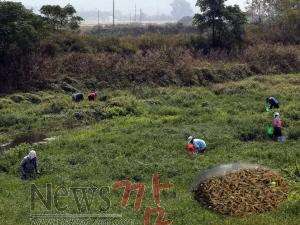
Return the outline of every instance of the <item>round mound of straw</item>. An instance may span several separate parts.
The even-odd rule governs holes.
[[[281,203],[288,197],[289,187],[287,180],[269,169],[257,168],[255,169],[243,169],[228,173],[222,176],[212,177],[199,184],[198,188],[195,191],[195,198],[210,209],[222,214],[239,217],[247,216],[258,213],[264,213],[280,206]]]

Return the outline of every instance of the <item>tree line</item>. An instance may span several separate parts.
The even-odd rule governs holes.
[[[229,52],[233,50],[243,50],[248,44],[247,39],[254,39],[258,37],[266,41],[300,44],[300,5],[299,0],[251,0],[248,4],[247,11],[243,12],[238,5],[230,6],[225,5],[226,0],[197,0],[196,5],[200,9],[200,13],[194,14],[194,24],[198,29],[200,38],[191,40],[191,45],[200,49],[204,54],[208,54],[210,50],[221,49]],[[41,55],[45,50],[49,56],[53,56],[51,46],[58,35],[62,35],[69,32],[76,33],[83,19],[77,15],[76,9],[70,4],[63,7],[56,5],[44,5],[40,10],[40,14],[36,14],[31,10],[25,8],[21,3],[6,1],[0,1],[0,92],[4,92],[9,90],[24,89],[28,83],[32,82],[39,79],[34,72],[33,64],[38,60],[45,60]],[[177,0],[173,2],[178,4],[182,1]],[[78,36],[78,40],[82,37]]]
[[[210,39],[209,46],[213,48],[223,48],[242,47],[245,43],[245,28],[247,24],[252,26],[253,34],[254,35],[249,37],[254,39],[257,35],[269,41],[300,44],[300,0],[249,0],[248,3],[246,12],[242,12],[238,5],[230,6],[225,5],[226,0],[197,0],[196,6],[200,7],[201,13],[194,15],[194,24],[203,32],[208,32]]]
[[[52,34],[56,32],[61,32],[64,30],[70,30],[75,31],[79,28],[79,24],[83,19],[76,15],[76,11],[74,7],[69,4],[64,7],[48,5],[43,6],[40,10],[41,15],[36,14],[31,10],[25,8],[21,3],[5,1],[0,3],[0,84],[1,88],[0,92],[13,89],[22,89],[25,82],[23,81],[30,81],[32,78],[30,71],[33,58],[40,45],[41,41],[46,39]]]

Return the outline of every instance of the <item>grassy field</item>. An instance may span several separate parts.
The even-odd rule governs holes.
[[[143,213],[147,205],[154,207],[151,184],[153,174],[160,174],[161,182],[171,182],[176,186],[173,190],[161,192],[161,205],[166,211],[165,219],[173,219],[175,225],[216,225],[220,224],[233,225],[300,225],[300,184],[293,175],[300,157],[300,74],[292,75],[260,76],[237,82],[232,82],[204,87],[181,88],[177,87],[161,88],[144,87],[122,90],[99,90],[99,99],[95,102],[84,102],[77,104],[71,102],[71,96],[65,93],[43,92],[9,95],[0,97],[0,143],[6,143],[25,134],[31,136],[42,134],[48,137],[56,136],[58,139],[48,144],[22,144],[0,154],[0,224],[6,225],[29,224],[30,208],[30,182],[20,181],[17,171],[19,162],[32,147],[38,152],[41,175],[34,182],[44,193],[46,182],[56,186],[63,185],[67,187],[94,187],[111,186],[114,182],[125,179],[135,182],[145,183],[146,189],[142,204],[142,209],[138,213],[133,212],[134,196],[132,195],[127,209],[121,209],[119,204],[122,196],[122,190],[110,191],[111,207],[107,213],[121,213],[125,218],[134,219],[136,224],[143,224]],[[292,189],[287,201],[280,208],[265,214],[244,218],[234,218],[216,214],[202,207],[193,199],[190,191],[193,180],[201,172],[213,167],[230,162],[244,162],[257,163],[277,170],[290,181]],[[263,112],[267,96],[277,96],[280,100],[284,134],[290,136],[290,141],[283,143],[274,142],[266,136],[266,127],[272,123],[272,113]],[[208,143],[208,149],[204,155],[197,157],[190,156],[185,149],[186,140],[189,135],[202,138]],[[74,201],[71,197],[65,200],[69,206],[66,213],[77,213]],[[97,205],[93,204],[91,212],[97,213]],[[37,210],[45,210],[40,203]]]

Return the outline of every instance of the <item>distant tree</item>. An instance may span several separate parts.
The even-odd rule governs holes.
[[[248,14],[251,15],[251,19],[252,21],[257,23],[261,23],[265,21],[274,19],[276,15],[276,7],[278,0],[248,0],[247,3],[248,4],[247,9]]]
[[[229,47],[235,44],[241,44],[244,31],[244,26],[247,21],[245,14],[240,10],[239,6],[225,6],[225,0],[197,0],[196,6],[200,7],[201,13],[194,16],[194,24],[198,26],[202,30],[208,30],[210,35],[211,43],[211,47]]]
[[[270,39],[274,38],[275,41],[293,42],[300,43],[300,4],[299,0],[248,0],[247,12],[251,20],[251,22],[257,25],[261,31],[260,32],[268,35],[269,40]]]
[[[290,1],[282,0],[277,0],[276,9],[276,13],[278,17],[279,20],[286,23],[286,24],[294,28],[292,29],[298,29],[298,33],[299,32],[300,20],[300,1],[298,0],[288,0]]]
[[[71,18],[69,22],[69,26],[71,30],[75,30],[79,29],[80,25],[80,22],[84,20],[82,17],[78,16],[75,16]]]
[[[241,10],[238,5],[234,5],[234,6],[226,6],[224,12],[225,28],[223,32],[224,36],[223,35],[223,40],[221,40],[222,44],[224,44],[228,47],[233,46],[241,46],[243,43],[243,37],[245,32],[244,27],[244,26],[247,22],[247,20],[246,16]]]
[[[186,16],[182,18],[177,22],[180,23],[181,23],[185,25],[192,25],[193,21],[193,17],[189,16]]]
[[[192,16],[194,14],[192,9],[190,3],[185,0],[174,0],[171,4],[172,9],[171,13],[173,17],[177,20],[178,20],[184,17],[188,16]]]
[[[0,2],[0,91],[7,90],[20,87],[25,81],[29,79],[27,76],[30,65],[30,59],[32,54],[39,46],[40,40],[48,36],[50,28],[49,24],[46,23],[41,16],[35,14],[30,10],[26,9],[21,3],[11,2],[4,2]]]
[[[64,7],[63,8],[58,5],[44,5],[40,10],[41,14],[51,23],[54,29],[55,30],[60,31],[64,28],[68,26],[69,26],[70,29],[74,30],[78,29],[81,21],[83,21],[83,18],[76,16],[76,11],[74,7],[69,4]]]

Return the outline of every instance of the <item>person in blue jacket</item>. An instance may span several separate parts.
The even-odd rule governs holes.
[[[72,100],[75,102],[79,102],[84,100],[84,97],[82,93],[77,93],[72,95]]]
[[[196,150],[199,154],[203,153],[205,151],[207,146],[204,140],[200,139],[196,139],[193,137],[191,135],[188,139],[188,144],[193,144]]]
[[[274,97],[270,97],[266,99],[266,101],[269,105],[270,103],[270,109],[276,108],[277,110],[280,106],[278,105],[280,104],[278,99]]]

